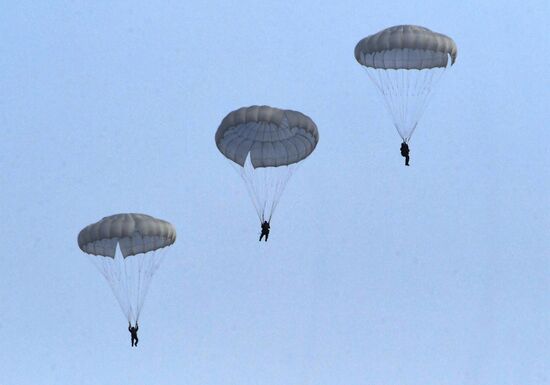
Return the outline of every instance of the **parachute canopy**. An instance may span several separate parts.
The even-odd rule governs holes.
[[[106,217],[95,223],[87,226],[78,234],[78,243],[81,250],[89,254],[98,255],[114,258],[117,244],[120,244],[120,248],[124,258],[130,256],[155,250],[168,246],[174,243],[176,238],[176,232],[174,227],[168,222],[143,214],[129,213],[131,214],[118,214]]]
[[[228,114],[221,123],[215,135],[216,144],[221,153],[226,157],[239,165],[244,167],[247,156],[250,154],[250,160],[254,168],[263,167],[277,167],[296,163],[310,155],[318,143],[319,137],[316,124],[307,116],[297,111],[279,109],[267,106],[253,106],[241,108]]]
[[[384,69],[426,69],[438,67],[447,67],[449,56],[453,65],[457,55],[457,48],[455,42],[448,36],[434,32],[424,27],[412,25],[400,25],[385,29],[373,35],[367,36],[358,43],[355,48],[355,58],[362,66]]]

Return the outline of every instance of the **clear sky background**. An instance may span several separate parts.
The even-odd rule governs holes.
[[[550,196],[549,103],[550,99],[548,1],[244,1],[91,2],[87,1],[4,1],[0,13],[0,282],[0,384],[42,384],[361,385],[550,384]],[[215,147],[214,134],[224,115],[238,107],[263,104],[302,111],[318,123],[320,144],[290,181],[273,220],[269,243],[258,244],[259,223],[242,181]],[[411,141],[411,168],[404,167],[399,151],[400,140],[373,84],[352,55],[359,39],[395,24],[419,24],[452,37],[458,45],[457,63],[442,79]],[[132,349],[126,322],[106,282],[77,247],[76,236],[85,225],[119,212],[142,212],[173,222],[179,235],[154,279],[140,321],[140,346]]]

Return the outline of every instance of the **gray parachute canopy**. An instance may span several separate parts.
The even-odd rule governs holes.
[[[298,162],[310,155],[317,145],[319,138],[317,127],[309,117],[297,111],[279,109],[267,106],[253,106],[241,108],[228,114],[221,123],[215,135],[216,145],[223,155],[243,167],[249,154],[253,168],[264,167],[275,167],[293,164]]]
[[[150,215],[130,213],[131,214],[119,214],[106,217],[96,223],[87,226],[78,234],[78,243],[81,250],[88,254],[104,256],[114,258],[115,256],[117,244],[119,245],[123,256],[126,257],[159,249],[169,246],[175,242],[176,236],[176,232],[174,227],[169,222],[155,218]]]
[[[424,27],[412,25],[400,25],[385,29],[373,35],[368,36],[360,41],[355,48],[355,58],[363,66],[384,69],[415,69],[419,70],[447,66],[449,55],[451,59],[451,66],[456,61],[457,49],[455,42],[448,36],[434,32]]]

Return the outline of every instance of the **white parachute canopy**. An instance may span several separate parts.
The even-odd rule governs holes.
[[[317,145],[319,138],[317,127],[309,117],[297,111],[279,109],[267,106],[253,106],[241,108],[228,114],[221,123],[215,135],[216,144],[221,153],[232,162],[244,181],[261,222],[265,220],[269,222],[287,183],[296,168],[298,163],[310,155]]]
[[[138,320],[152,277],[160,265],[165,247],[172,245],[176,238],[175,228],[168,222],[143,214],[130,213],[113,215],[102,219],[96,223],[87,226],[78,234],[78,243],[81,250],[88,254],[89,258],[107,280],[128,322],[135,324]]]
[[[405,143],[409,141],[427,104],[431,91],[447,67],[450,59],[450,65],[454,64],[457,54],[457,47],[453,40],[449,37],[420,26],[408,25],[400,25],[385,29],[373,35],[368,36],[360,41],[355,48],[355,57],[358,62],[365,67],[369,76],[378,88],[384,99],[387,108],[392,116],[394,124],[399,134]]]

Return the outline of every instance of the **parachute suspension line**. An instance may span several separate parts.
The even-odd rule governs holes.
[[[153,246],[153,250],[146,253],[136,255],[135,257],[139,257],[138,262],[139,266],[138,267],[139,274],[138,274],[137,297],[136,297],[135,321],[138,322],[142,308],[152,281],[152,278],[158,269],[161,263],[166,250],[166,248],[158,248],[161,246],[157,242],[156,238],[152,238]],[[144,246],[147,242],[147,237],[142,241]]]
[[[405,105],[406,111],[405,115],[409,114],[408,113],[409,108],[410,104],[410,96],[411,92],[410,85],[410,77],[412,76],[405,76],[405,73],[402,73],[405,79],[404,90],[406,91],[406,95],[404,103]],[[410,51],[408,49],[407,52],[407,62],[409,62],[410,55]],[[405,142],[406,143],[408,142],[408,138]]]
[[[272,195],[271,199],[265,199],[264,206],[262,214],[262,221],[265,221],[266,214],[268,214],[267,222],[271,222],[271,218],[273,213],[274,206],[276,205],[278,186],[279,182],[276,178],[270,182],[267,178],[267,171],[264,175],[264,191],[268,192],[272,192]],[[266,213],[266,207],[268,203],[271,204],[269,208]],[[273,170],[275,173],[279,170]],[[270,198],[267,195],[266,198]]]
[[[399,93],[395,90],[395,86],[389,73],[390,70],[365,67],[365,69],[370,78],[378,88],[382,96],[385,105],[388,112],[392,118],[395,127],[399,135],[405,140],[399,129],[399,121],[396,115],[397,114],[396,107],[400,105],[400,104],[397,100]],[[376,73],[377,78],[373,77]],[[371,70],[373,73],[371,76]]]
[[[256,210],[260,223],[266,221],[270,222],[276,208],[287,184],[294,171],[297,167],[297,163],[289,165],[284,165],[273,167],[263,167],[253,168],[248,155],[243,168],[232,162],[233,166],[242,178],[244,182],[251,200]]]
[[[409,88],[403,88],[399,92],[401,97],[396,101],[399,105],[402,111],[401,115],[398,119],[397,127],[398,131],[404,142],[408,142],[411,123],[409,119],[411,112],[411,102],[407,103],[408,96],[410,92]],[[409,77],[410,70],[394,70],[402,76],[406,76]]]
[[[429,80],[429,84],[426,87],[426,94],[424,98],[422,107],[420,109],[419,113],[417,117],[417,122],[421,119],[426,108],[430,101],[433,94],[434,94],[434,90],[441,79],[446,70],[446,67],[437,68],[431,69],[431,75]]]
[[[294,173],[299,166],[298,162],[293,164],[284,166],[279,166],[284,168],[286,172],[281,179],[276,181],[276,185],[272,202],[271,208],[269,214],[268,222],[271,222],[272,217],[285,189],[288,182]]]
[[[379,90],[385,105],[392,118],[394,125],[404,142],[408,143],[415,130],[417,125],[425,110],[431,95],[433,89],[440,79],[446,68],[435,68],[418,70],[416,69],[384,69],[365,67],[366,72],[373,83]]]
[[[281,189],[280,185],[285,182],[281,181],[277,181],[275,186],[273,199],[271,201],[271,206],[269,210],[269,213],[268,222],[271,222],[272,216],[278,202],[279,197],[280,199],[279,190]]]
[[[397,79],[398,79],[397,71],[391,69],[389,70],[381,70],[385,75],[386,80],[385,81],[391,88],[391,97],[390,104],[392,108],[392,116],[394,116],[394,124],[396,124],[398,132],[401,134],[402,129],[403,125],[403,120],[400,116],[400,112],[402,108],[402,103],[400,103],[399,98],[400,93],[398,87]]]
[[[150,258],[145,258],[145,254],[140,255],[140,262],[138,280],[138,297],[136,312],[136,322],[137,324],[140,314],[145,298],[147,291],[148,286],[153,273],[151,270],[152,266],[151,262],[155,260],[156,249],[148,256]],[[142,269],[144,264],[146,265],[144,270]],[[143,273],[146,276],[142,276]]]
[[[116,278],[114,276],[114,269],[110,268],[110,259],[114,263],[114,256],[112,260],[111,257],[99,256],[100,260],[96,262],[97,255],[87,255],[89,259],[105,278],[114,294],[124,314],[126,314],[126,311],[124,307],[123,300],[114,284]],[[95,249],[95,243],[94,246],[94,253],[97,253]]]
[[[151,271],[152,267],[151,261],[154,261],[157,247],[153,237],[153,251],[149,255],[145,254],[140,254],[139,265],[139,269],[137,290],[138,290],[136,310],[136,322],[138,321],[142,306],[147,292],[147,288],[149,284],[153,272]],[[143,248],[145,245],[145,238],[142,238],[142,242]]]
[[[137,324],[141,307],[141,297],[142,273],[142,269],[144,261],[145,254],[139,254],[135,256],[140,258],[136,261],[138,262],[137,291],[137,301],[135,312],[135,320],[136,324]],[[145,249],[145,244],[144,237],[142,236],[140,237],[141,243],[141,249]],[[155,257],[152,254],[151,257]],[[154,250],[153,253],[154,255]]]
[[[397,69],[386,70],[391,73],[392,79],[396,86],[395,88],[397,89],[395,101],[396,105],[396,109],[399,111],[398,118],[400,122],[405,122],[406,120],[407,107],[405,103],[406,97],[406,91],[402,84],[402,80],[405,74],[401,71]],[[403,123],[402,123],[400,127],[403,128]]]
[[[405,132],[403,132],[404,141],[408,143],[415,129],[418,122],[416,118],[417,112],[419,105],[419,89],[423,85],[422,74],[422,70],[412,69],[406,70],[408,73],[408,77],[414,78],[414,83],[413,87],[407,89],[407,95],[411,95],[404,100],[407,105],[407,115],[403,119]]]
[[[401,111],[400,118],[401,121],[406,121],[408,112],[409,112],[407,103],[406,102],[408,94],[408,89],[405,85],[405,80],[408,76],[408,71],[397,70],[393,69],[394,73],[394,78],[397,85],[397,96],[396,101],[399,105],[400,111]]]
[[[155,249],[152,254],[148,260],[148,265],[145,271],[146,276],[145,283],[142,294],[140,297],[140,302],[138,310],[137,318],[139,318],[140,313],[152,281],[152,278],[160,266],[164,258],[167,248],[166,247],[159,249]]]
[[[413,98],[414,105],[411,109],[411,128],[409,138],[414,132],[418,123],[427,107],[432,91],[446,69],[436,68],[426,70],[414,70],[420,72],[416,78],[415,86],[413,90],[414,91]]]
[[[394,114],[398,112],[394,108],[399,105],[398,104],[396,100],[399,94],[395,84],[392,78],[392,74],[390,71],[392,70],[379,70],[381,73],[385,75],[384,78],[385,78],[382,82],[382,84],[387,84],[389,87],[389,89],[390,105],[393,106],[394,111],[393,112]]]
[[[384,105],[390,116],[393,116],[393,112],[390,103],[389,99],[386,96],[386,92],[382,86],[382,78],[379,70],[373,69],[368,68],[370,67],[364,67],[366,72],[371,80],[375,84],[379,91],[382,96],[382,98]],[[377,75],[378,79],[375,78],[375,74]],[[373,73],[370,73],[372,69]]]
[[[141,266],[145,254],[140,253],[140,254],[133,255],[127,258],[132,258],[133,260],[125,264],[125,268],[129,266],[131,271],[127,281],[129,288],[128,292],[131,299],[134,299],[134,301],[131,305],[131,312],[134,322],[136,322],[136,316],[138,308],[140,288],[140,284]],[[130,262],[133,262],[133,265],[130,265]]]
[[[143,288],[140,284],[140,291],[138,308],[136,316],[136,323],[139,318],[142,308],[152,280],[152,278],[158,268],[159,264],[157,264],[157,255],[162,256],[160,246],[157,242],[157,238],[153,238],[153,249],[152,253],[146,260],[146,266],[143,273],[145,275],[143,278]],[[141,277],[141,271],[140,273],[140,279]]]
[[[136,305],[136,309],[134,310],[135,316],[135,322],[137,323],[139,318],[139,314],[141,309],[142,297],[143,294],[142,289],[142,285],[145,285],[146,279],[142,279],[143,271],[147,272],[147,269],[143,270],[143,266],[146,262],[145,261],[145,254],[136,254],[138,264],[137,269],[138,269],[137,280],[137,296],[134,298],[137,298]],[[148,260],[154,258],[154,250],[149,256]]]
[[[265,219],[266,208],[268,201],[268,196],[266,196],[266,192],[269,191],[269,187],[267,179],[267,170],[263,167],[260,169],[253,168],[252,180],[254,178],[254,174],[258,174],[260,180],[258,180],[256,185],[253,180],[252,182],[254,187],[258,198],[258,202],[261,209],[259,215],[261,224]],[[259,126],[263,128],[256,131],[256,140],[265,140],[266,133],[265,128],[269,126],[266,122],[259,122]],[[251,153],[248,153],[246,161],[250,161],[251,166],[252,165],[251,158]],[[263,157],[263,146],[262,148],[262,159]],[[259,139],[260,135],[263,138]]]
[[[268,181],[267,174],[267,172],[263,172],[263,184],[262,186],[264,187],[263,191],[265,192],[269,191],[270,187],[271,187]],[[268,203],[268,199],[265,199],[263,203],[261,218],[261,222],[262,224],[264,220],[265,222],[266,208],[266,207]],[[266,197],[264,198],[269,198],[267,197]]]
[[[381,94],[383,95],[384,92],[380,84],[374,77],[371,73],[369,69],[369,67],[363,67],[365,71],[371,80],[375,85],[378,89]],[[376,73],[375,69],[374,71],[373,69],[374,73]]]
[[[399,134],[403,137],[402,132],[403,125],[404,120],[403,116],[403,103],[399,103],[398,99],[400,94],[398,81],[398,77],[397,70],[389,69],[381,71],[386,75],[386,84],[389,84],[392,90],[391,94],[392,98],[390,103],[392,107],[393,111],[392,115],[394,118],[394,124],[395,124]]]
[[[392,74],[396,77],[395,81],[397,85],[398,95],[402,95],[402,97],[403,103],[400,103],[399,107],[400,113],[400,118],[403,122],[405,120],[407,108],[406,103],[404,103],[405,97],[406,95],[403,93],[405,92],[403,84],[404,80],[403,81],[404,76],[403,71],[394,71],[396,72]]]
[[[135,298],[135,303],[132,304],[132,312],[135,322],[137,322],[137,315],[139,311],[139,307],[141,291],[142,279],[142,269],[145,258],[148,255],[142,253],[131,256],[131,258],[135,258],[135,266],[133,267],[136,274],[131,273],[131,288],[136,291],[133,293],[131,298]]]
[[[129,257],[124,257],[121,252],[121,254],[122,262],[124,270],[124,274],[125,280],[124,278],[125,289],[124,291],[126,295],[127,299],[128,307],[127,311],[128,313],[127,318],[128,316],[128,321],[131,323],[134,314],[132,306],[132,302],[130,298],[133,297],[130,292],[133,285],[130,285],[128,281],[131,279],[131,275],[130,278],[127,270],[128,262],[127,264],[125,259]]]
[[[128,321],[133,324],[137,323],[153,276],[162,261],[163,252],[156,250],[146,252],[128,256],[126,258],[119,256],[116,263],[118,265],[107,271],[115,271],[119,273],[120,278],[116,279],[108,279],[115,294]],[[148,240],[142,238],[140,247],[142,250]],[[159,246],[154,242],[154,248]]]
[[[422,111],[425,105],[424,103],[425,95],[426,90],[429,85],[427,83],[433,74],[431,70],[414,70],[419,72],[419,76],[416,77],[417,83],[416,81],[413,98],[415,103],[412,109],[411,114],[411,124],[413,124],[410,131],[409,140],[415,130]]]
[[[130,306],[130,301],[127,295],[124,295],[126,291],[122,288],[125,280],[122,274],[121,268],[121,264],[123,264],[123,256],[118,249],[113,258],[112,263],[110,267],[110,271],[116,275],[115,280],[112,281],[112,285],[114,286],[113,291],[117,292],[120,299],[121,306],[123,306],[123,312],[128,320],[130,320],[130,316],[129,312]]]
[[[415,70],[414,77],[415,75],[415,85],[412,91],[413,99],[411,105],[411,121],[418,122],[419,111],[423,108],[423,92],[426,86],[426,82],[429,77],[429,70],[421,69],[423,70]]]
[[[116,256],[112,257],[108,257],[99,255],[93,255],[87,254],[87,257],[103,276],[108,283],[123,313],[129,321],[128,307],[129,308],[128,298],[124,296],[121,290],[122,282],[121,272],[117,265]]]
[[[89,259],[105,278],[111,288],[120,307],[128,322],[135,324],[138,320],[153,276],[162,261],[163,252],[161,253],[156,250],[129,256],[125,258],[118,249],[114,257],[100,257],[89,255]],[[145,238],[140,240],[142,250],[146,242]],[[158,247],[155,240],[154,248]]]
[[[263,211],[260,207],[261,205],[259,195],[257,190],[254,185],[253,181],[253,177],[251,174],[253,171],[249,174],[246,168],[247,164],[245,161],[245,166],[241,167],[233,162],[230,162],[232,166],[241,177],[242,178],[247,189],[248,194],[253,204],[259,218],[263,223],[263,214],[262,216]]]
[[[405,127],[408,127],[408,134],[404,135],[404,142],[408,143],[416,127],[417,121],[415,118],[415,112],[418,107],[418,94],[419,84],[422,84],[421,78],[422,70],[410,69],[408,72],[408,77],[414,80],[413,87],[407,87],[407,97],[405,100],[407,107],[407,116],[403,119]],[[410,119],[407,121],[407,117]]]
[[[122,310],[125,315],[126,313],[123,303],[123,300],[118,292],[116,287],[114,285],[115,280],[114,273],[114,269],[109,269],[110,265],[110,261],[106,260],[111,257],[100,256],[99,262],[96,262],[95,255],[88,258],[101,273],[104,277],[108,283],[114,293],[118,303]],[[96,253],[95,244],[94,245],[94,253]],[[114,256],[112,260],[114,264]]]
[[[404,92],[404,96],[402,99],[402,107],[403,111],[402,120],[405,121],[407,120],[407,116],[409,116],[410,112],[410,106],[409,97],[410,91],[408,87],[407,88],[405,79],[407,79],[410,77],[408,73],[411,70],[408,70],[406,74],[405,71],[398,71],[401,72],[402,82],[402,87],[401,87],[403,94]]]

